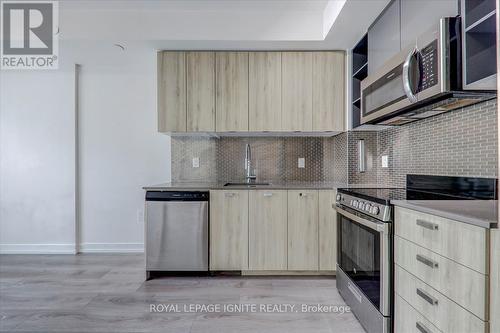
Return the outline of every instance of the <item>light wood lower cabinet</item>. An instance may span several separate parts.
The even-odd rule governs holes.
[[[287,191],[271,191],[258,190],[249,192],[249,270],[287,270]]]
[[[465,266],[484,274],[488,274],[487,235],[486,229],[472,225],[404,208],[396,207],[395,212],[395,234],[405,239],[413,242],[423,247],[431,250],[445,257],[453,260]]]
[[[288,270],[319,270],[318,226],[318,190],[307,190],[305,191],[288,191]]]
[[[434,289],[396,264],[395,273],[395,293],[406,301],[441,331],[450,333],[459,332],[469,333],[476,332],[485,332],[487,328],[487,323],[483,321],[476,316]],[[399,311],[396,307],[396,313]]]
[[[336,210],[331,206],[335,202],[336,190],[319,190],[318,192],[319,234],[319,270],[326,270],[331,271],[336,270],[337,250],[337,215]]]
[[[227,191],[226,190],[210,191],[210,270],[244,270],[248,268],[248,191],[244,190]]]
[[[395,236],[394,250],[395,256],[395,263],[421,280],[477,316],[483,320],[488,320],[487,305],[487,295],[488,289],[487,276],[471,269],[431,251],[399,237]]]
[[[395,295],[395,305],[394,332],[397,333],[421,333],[425,332],[432,333],[438,333],[442,332],[417,311],[414,308],[398,295]]]
[[[332,206],[336,194],[336,190],[234,190],[212,190],[210,194],[210,270],[228,270],[281,272],[292,271],[298,273],[306,271],[315,272],[324,270],[328,274],[336,270],[337,242],[337,228],[336,213]]]

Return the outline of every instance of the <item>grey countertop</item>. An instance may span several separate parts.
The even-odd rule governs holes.
[[[271,183],[270,185],[258,186],[248,186],[244,185],[240,186],[224,186],[224,184],[228,182],[216,183],[190,182],[180,182],[176,183],[165,183],[142,187],[146,190],[168,191],[181,190],[214,190],[218,189],[235,190],[241,189],[246,190],[259,190],[272,189],[277,190],[282,189],[282,190],[305,189],[334,189],[348,186],[348,184],[328,182],[299,182],[277,183]],[[361,186],[359,183],[355,186]],[[362,185],[366,187],[366,184]]]
[[[461,222],[470,224],[485,228],[498,228],[498,201],[494,200],[397,200],[395,201],[391,201],[394,205],[454,220]]]

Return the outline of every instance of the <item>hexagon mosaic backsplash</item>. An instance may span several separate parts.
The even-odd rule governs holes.
[[[249,142],[252,152],[252,165],[258,181],[267,181],[276,183],[293,182],[330,182],[347,183],[347,135],[344,133],[332,138],[292,137],[223,137],[219,138],[181,137],[172,137],[172,182],[215,182],[238,181],[244,180],[245,174],[244,164],[245,160],[245,146]],[[192,160],[195,156],[200,158],[200,168],[192,168]],[[305,168],[298,168],[298,158],[305,158]]]

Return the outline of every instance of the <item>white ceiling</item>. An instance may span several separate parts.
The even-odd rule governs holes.
[[[107,41],[120,44],[145,43],[156,49],[346,49],[352,47],[390,0],[229,0],[93,0],[61,0],[60,5],[60,23],[61,39],[68,41]]]

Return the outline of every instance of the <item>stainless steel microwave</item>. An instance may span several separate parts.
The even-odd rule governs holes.
[[[375,73],[369,76],[361,82],[361,124],[399,125],[404,124],[496,97],[495,93],[491,91],[462,91],[462,80],[461,23],[460,17],[449,17],[440,19],[438,24],[429,31],[416,39],[415,44],[407,46],[398,54],[392,58]]]

